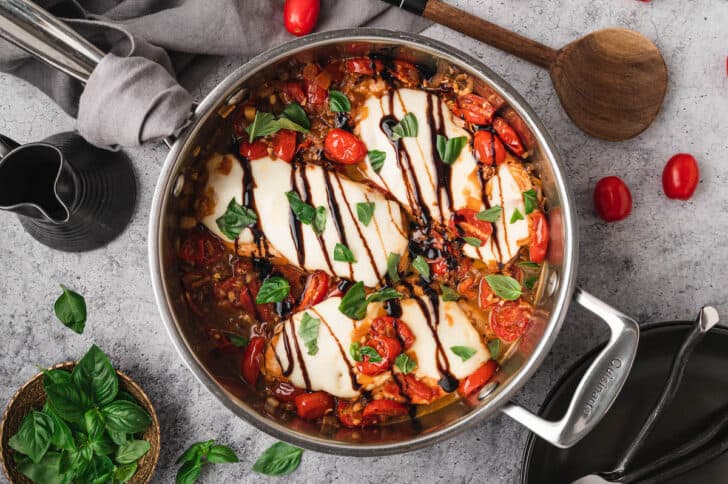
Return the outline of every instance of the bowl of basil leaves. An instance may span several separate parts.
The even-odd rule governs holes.
[[[159,457],[160,445],[160,428],[158,419],[151,402],[140,386],[124,373],[115,370],[106,354],[94,345],[79,362],[66,362],[42,370],[21,387],[8,404],[0,424],[1,462],[6,475],[11,483],[55,483],[62,484],[79,482],[108,483],[148,483],[151,479]]]

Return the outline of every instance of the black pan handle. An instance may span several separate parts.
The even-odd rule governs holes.
[[[0,160],[6,156],[9,153],[16,148],[21,145],[10,138],[0,134]]]
[[[394,6],[413,13],[417,15],[422,15],[425,9],[428,0],[382,0],[386,3],[390,4]]]

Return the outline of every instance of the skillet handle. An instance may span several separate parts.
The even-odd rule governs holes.
[[[601,318],[609,327],[611,334],[607,345],[599,354],[583,376],[564,416],[559,421],[548,421],[513,403],[509,403],[500,410],[545,440],[559,448],[567,448],[573,446],[590,432],[602,419],[618,396],[628,376],[635,358],[639,339],[639,326],[636,321],[582,290],[577,288],[574,295],[575,301]]]

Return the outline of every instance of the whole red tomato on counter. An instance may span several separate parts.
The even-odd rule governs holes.
[[[320,9],[320,0],[286,0],[284,7],[284,18],[285,28],[292,34],[298,36],[302,36],[311,32],[316,25]]]
[[[629,189],[622,179],[615,176],[609,176],[598,181],[595,187],[594,194],[594,205],[600,217],[607,222],[618,221],[624,219],[631,213],[632,205],[632,198]]]
[[[667,162],[663,171],[662,178],[663,190],[667,197],[673,199],[687,200],[692,196],[699,182],[700,176],[697,162],[694,157],[689,154],[680,153],[674,156]]]

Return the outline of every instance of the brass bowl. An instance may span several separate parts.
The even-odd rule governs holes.
[[[14,394],[6,408],[0,423],[0,442],[1,446],[0,459],[5,475],[11,483],[22,484],[32,484],[32,482],[15,468],[12,456],[13,451],[8,444],[9,439],[18,431],[24,417],[33,409],[40,410],[46,400],[46,396],[42,382],[43,373],[39,372],[28,381]],[[152,419],[151,424],[142,437],[151,443],[151,448],[138,462],[138,468],[132,479],[128,482],[132,484],[145,484],[151,481],[159,458],[161,444],[160,439],[161,432],[158,418],[150,399],[138,384],[128,376],[120,371],[116,371],[119,381],[119,388],[124,390],[133,396],[140,405],[148,412]],[[48,369],[72,370],[77,363],[72,361],[55,365]]]

